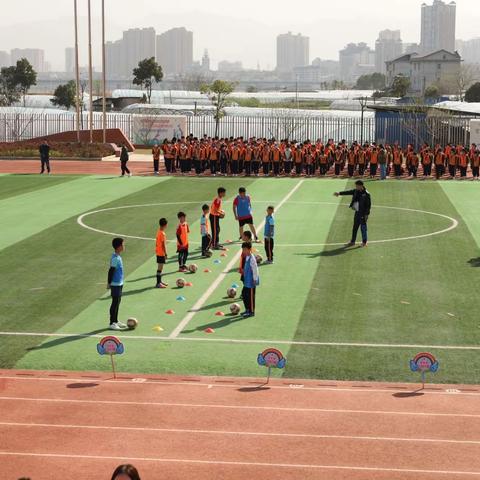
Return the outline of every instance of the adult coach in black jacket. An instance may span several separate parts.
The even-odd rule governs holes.
[[[355,211],[351,242],[346,246],[354,246],[355,244],[359,227],[361,228],[362,240],[362,244],[365,248],[368,240],[367,235],[367,222],[371,207],[371,198],[362,181],[360,180],[355,182],[355,189],[341,192],[336,192],[334,196],[343,196],[350,195],[353,197],[349,207]]]

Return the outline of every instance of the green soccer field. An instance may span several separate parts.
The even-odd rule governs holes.
[[[289,360],[283,376],[297,378],[416,381],[407,364],[414,354],[425,349],[435,354],[441,364],[435,382],[480,383],[480,323],[477,310],[480,258],[479,185],[473,182],[374,181],[367,184],[374,204],[369,222],[369,248],[344,249],[342,245],[349,240],[353,216],[346,197],[335,199],[332,192],[352,187],[347,180],[146,178],[116,178],[96,176],[57,176],[47,177],[0,175],[0,333],[0,368],[109,370],[109,360],[95,353],[99,337],[107,335],[109,298],[105,285],[113,233],[126,237],[124,259],[126,282],[120,311],[121,321],[133,316],[140,320],[137,330],[119,333],[127,352],[116,360],[122,372],[257,376],[265,374],[256,363],[257,354],[265,347],[278,347]],[[238,229],[232,214],[232,200],[241,185],[252,195],[256,225],[262,223],[267,205],[276,205],[275,265],[261,265],[255,318],[242,320],[229,314],[230,299],[226,298],[227,287],[240,283],[238,268],[239,243],[230,244],[225,257],[218,252],[209,260],[199,259],[199,221],[203,202],[210,203],[219,185],[227,187],[226,217],[222,224],[221,240],[238,239]],[[175,243],[171,242],[165,278],[171,289],[155,290],[154,238],[160,216],[169,218],[168,238],[173,240],[177,211],[186,211],[192,232],[190,262],[199,265],[197,274],[177,274]],[[180,275],[194,284],[183,289],[172,288]],[[208,327],[215,329],[211,335],[203,332]],[[218,310],[227,313],[223,317],[214,315]]]

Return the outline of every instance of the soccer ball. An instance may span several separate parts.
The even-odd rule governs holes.
[[[132,317],[127,319],[127,326],[130,330],[134,330],[138,325],[138,321],[136,318]]]
[[[263,257],[259,254],[255,255],[255,256],[257,263],[257,264],[261,264],[263,261]]]
[[[230,306],[230,310],[233,315],[238,315],[240,313],[241,309],[240,305],[236,303],[235,303]]]
[[[196,264],[192,264],[188,266],[188,269],[190,273],[196,273],[198,269],[198,266]]]
[[[235,288],[229,288],[227,291],[227,296],[230,298],[235,298],[237,292]]]
[[[178,280],[177,278],[176,284],[178,288],[182,288],[184,287],[186,283],[185,279],[181,278],[179,278]]]
[[[219,218],[221,219],[225,218],[225,213],[224,211],[220,211],[219,214]]]

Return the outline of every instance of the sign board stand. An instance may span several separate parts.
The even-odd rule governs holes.
[[[116,371],[114,356],[124,354],[125,350],[124,346],[118,338],[113,336],[107,336],[102,338],[97,346],[97,353],[101,355],[108,355],[110,356],[112,372],[113,372],[113,378],[116,379],[117,378]]]

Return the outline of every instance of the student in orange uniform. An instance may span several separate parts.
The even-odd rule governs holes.
[[[299,176],[303,173],[302,172],[303,153],[301,144],[297,144],[295,148],[293,156],[294,160],[295,168],[295,176]]]
[[[431,176],[432,166],[434,158],[434,156],[430,148],[429,147],[425,147],[422,152],[422,163],[424,179]]]
[[[347,161],[347,169],[348,175],[351,179],[352,178],[355,172],[356,162],[356,156],[355,147],[352,145],[349,150],[347,156],[348,160]]]
[[[167,174],[172,174],[174,171],[174,160],[173,145],[168,142],[166,138],[162,144],[162,148],[164,156],[165,167]]]
[[[397,179],[401,178],[402,172],[403,154],[401,149],[396,145],[393,150],[393,162],[394,174]]]
[[[176,232],[177,242],[177,248],[179,268],[179,272],[187,272],[188,270],[186,263],[188,258],[189,250],[189,243],[188,236],[190,232],[188,223],[186,221],[186,215],[184,212],[180,212],[176,215],[179,220]]]
[[[378,151],[376,145],[373,145],[373,146],[370,153],[370,178],[375,178],[377,172],[378,164]]]
[[[268,176],[270,172],[271,153],[270,146],[266,143],[266,139],[264,139],[264,144],[262,148],[262,164],[263,174],[264,176]]]
[[[210,160],[210,172],[212,176],[216,176],[218,166],[219,152],[218,147],[216,143],[214,143],[211,148],[210,151],[209,162]]]
[[[212,231],[212,248],[217,250],[223,247],[219,244],[220,223],[220,219],[225,217],[225,213],[222,208],[222,200],[226,194],[226,189],[220,186],[217,190],[217,197],[213,201],[210,208],[210,223]]]
[[[153,163],[154,171],[154,175],[158,175],[159,173],[159,165],[161,150],[158,144],[155,144],[152,149]]]
[[[359,145],[357,152],[357,159],[359,175],[362,176],[364,175],[366,166],[366,154],[362,147],[360,146]]]
[[[243,160],[245,172],[245,176],[250,176],[252,172],[252,164],[253,152],[253,148],[251,143],[249,143],[244,147],[243,154]]]
[[[162,289],[167,288],[168,284],[162,281],[162,276],[163,268],[166,262],[167,256],[167,251],[166,247],[167,243],[166,233],[165,233],[168,223],[168,221],[164,218],[159,219],[159,229],[156,236],[156,259],[157,263],[156,284],[156,288],[160,288]]]
[[[272,158],[273,170],[273,174],[277,177],[279,176],[280,172],[281,151],[277,143],[274,143],[272,147],[271,158]]]
[[[457,165],[456,150],[449,145],[447,145],[445,154],[446,153],[450,178],[455,178],[456,174]]]
[[[434,161],[435,163],[435,176],[437,180],[441,178],[445,173],[445,170],[446,156],[442,148],[438,148],[437,152],[436,152]]]
[[[460,175],[462,180],[466,178],[467,174],[468,162],[468,156],[466,151],[463,147],[456,156],[457,160],[457,164],[459,168],[460,172]]]
[[[415,178],[417,177],[418,164],[419,162],[417,153],[412,149],[411,148],[407,154],[406,164],[408,171],[409,178],[411,176]]]

